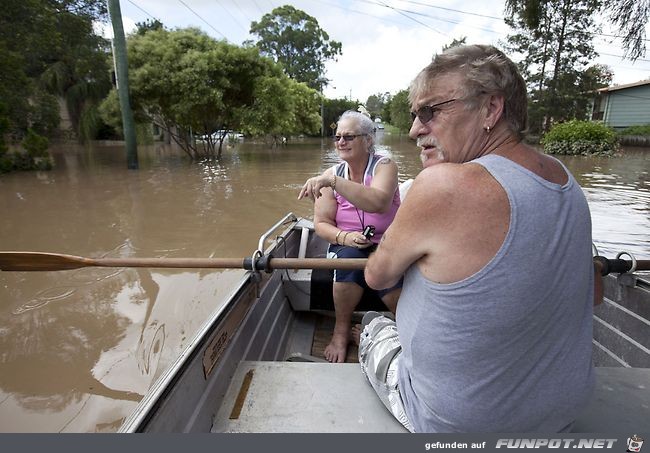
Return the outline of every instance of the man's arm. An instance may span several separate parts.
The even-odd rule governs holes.
[[[377,251],[370,256],[365,271],[365,280],[371,288],[378,289],[388,288],[397,283],[409,266],[431,252],[428,247],[432,244],[431,237],[431,231],[435,230],[438,219],[432,215],[438,207],[436,202],[435,189],[431,183],[432,173],[439,172],[424,170],[415,180],[407,196],[397,212],[395,219],[383,236]]]

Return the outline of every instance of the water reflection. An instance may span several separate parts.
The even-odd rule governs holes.
[[[127,171],[124,149],[109,144],[88,149],[68,144],[55,151],[56,166],[52,172],[11,174],[0,176],[0,210],[5,214],[0,225],[0,250],[38,250],[96,257],[237,257],[250,256],[264,230],[289,211],[304,216],[312,216],[312,203],[296,198],[303,181],[338,162],[332,142],[307,140],[271,150],[259,144],[243,143],[227,150],[221,162],[188,163],[181,151],[162,145],[139,148],[140,171]],[[172,363],[212,311],[224,300],[244,271],[234,270],[223,271],[85,268],[71,272],[0,273],[0,430],[48,432],[67,431],[115,431],[156,378]],[[630,152],[616,159],[571,157],[562,159],[584,188],[592,211],[595,241],[602,253],[609,256],[626,249],[642,257],[650,256],[650,190],[648,183],[650,150]],[[416,176],[421,169],[417,150],[407,136],[380,136],[379,149],[390,153],[399,164],[401,181]]]

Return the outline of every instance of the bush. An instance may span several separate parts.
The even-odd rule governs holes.
[[[28,129],[27,134],[21,143],[24,148],[31,157],[48,157],[47,151],[46,151],[49,145],[48,139],[35,133],[32,129]]]
[[[10,152],[0,149],[0,173],[5,173],[13,171],[42,170],[52,170],[52,159],[47,150],[49,142],[46,138],[36,134],[33,130],[29,129],[21,144],[25,150]]]
[[[645,125],[637,125],[629,127],[619,132],[618,135],[642,136],[650,136],[650,123]]]
[[[571,120],[567,122],[555,125],[542,139],[541,143],[545,152],[549,154],[584,155],[612,155],[618,150],[618,144],[616,135],[612,129],[599,122]]]
[[[43,157],[32,157],[29,153],[22,151],[17,151],[15,152],[8,152],[0,156],[0,173],[7,173],[13,171],[47,170],[51,170],[53,167],[51,156],[47,155]]]

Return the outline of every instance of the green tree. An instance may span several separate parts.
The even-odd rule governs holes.
[[[369,96],[365,104],[365,106],[368,111],[373,119],[377,117],[382,117],[382,113],[385,105],[390,96],[390,93],[386,92],[384,93],[379,93]]]
[[[286,143],[290,136],[302,134],[316,135],[319,131],[321,118],[318,112],[320,104],[320,94],[303,83],[297,82],[283,74],[271,76],[261,77],[255,85],[255,101],[251,109],[247,109],[243,116],[242,129],[246,134],[264,136],[275,146]]]
[[[326,61],[332,59],[341,54],[341,43],[330,39],[328,34],[320,28],[317,20],[304,12],[288,5],[273,9],[271,13],[264,15],[260,21],[251,23],[250,33],[258,37],[254,45],[265,55],[269,56],[282,65],[286,74],[295,80],[306,83],[310,87],[320,91],[326,83],[324,75]]]
[[[149,31],[154,30],[164,29],[164,24],[157,19],[152,20],[148,19],[145,21],[136,23],[136,29],[135,33],[141,35],[142,35]]]
[[[593,88],[593,80],[583,75],[596,55],[592,42],[592,32],[598,29],[593,19],[594,13],[599,7],[599,0],[549,0],[543,3],[543,8],[537,28],[530,28],[527,24],[526,10],[517,10],[513,17],[506,19],[506,23],[515,29],[515,33],[508,36],[507,50],[525,55],[520,65],[530,93],[529,124],[531,132],[536,133],[548,130],[552,122],[574,118],[584,118],[588,98],[592,96],[588,91]]]
[[[334,135],[336,123],[341,115],[348,110],[357,110],[358,104],[356,101],[349,100],[346,98],[340,98],[336,99],[324,99],[324,119],[323,123],[325,127],[325,135],[328,136]]]
[[[199,30],[190,28],[170,31],[163,29],[151,30],[142,35],[136,34],[128,38],[131,99],[137,122],[152,121],[165,130],[191,158],[221,157],[223,142],[229,130],[241,130],[250,134],[269,136],[276,141],[293,133],[311,133],[319,123],[318,108],[318,92],[288,78],[272,60],[261,56],[255,48],[243,48],[225,42],[215,40]],[[101,107],[107,122],[119,127],[121,121],[115,117],[115,98],[113,94]]]
[[[401,90],[392,97],[390,105],[390,124],[395,127],[396,127],[402,132],[408,132],[412,124],[410,116],[410,104],[408,98],[408,90]]]
[[[646,54],[645,35],[645,30],[650,14],[650,0],[614,0],[610,2],[603,2],[598,4],[598,12],[604,12],[611,22],[619,28],[619,32],[623,35],[623,48],[627,57],[634,61]],[[522,19],[525,26],[530,29],[539,29],[544,24],[547,6],[550,2],[546,0],[506,0],[505,5],[506,16],[518,15]]]
[[[0,58],[0,96],[7,104],[9,125],[12,135],[19,138],[25,135],[30,127],[41,133],[53,133],[53,102],[43,92],[63,96],[67,101],[73,123],[78,132],[84,114],[97,100],[105,95],[109,88],[106,58],[107,43],[95,34],[92,27],[93,22],[104,18],[106,13],[105,4],[102,0],[7,0],[0,9]]]

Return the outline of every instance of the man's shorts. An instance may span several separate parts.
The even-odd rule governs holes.
[[[359,249],[347,246],[330,244],[328,249],[327,258],[368,258],[371,253],[376,249],[376,245],[363,249]],[[334,270],[334,282],[353,282],[365,289],[369,288],[365,280],[363,270]],[[380,290],[376,290],[379,296],[382,297],[398,288],[402,287],[403,278],[396,285],[390,288]]]
[[[376,312],[370,311],[363,316],[358,354],[361,367],[363,373],[385,406],[401,424],[411,432],[413,432],[413,427],[408,419],[398,385],[399,378],[398,373],[402,349],[398,336],[395,321]]]

